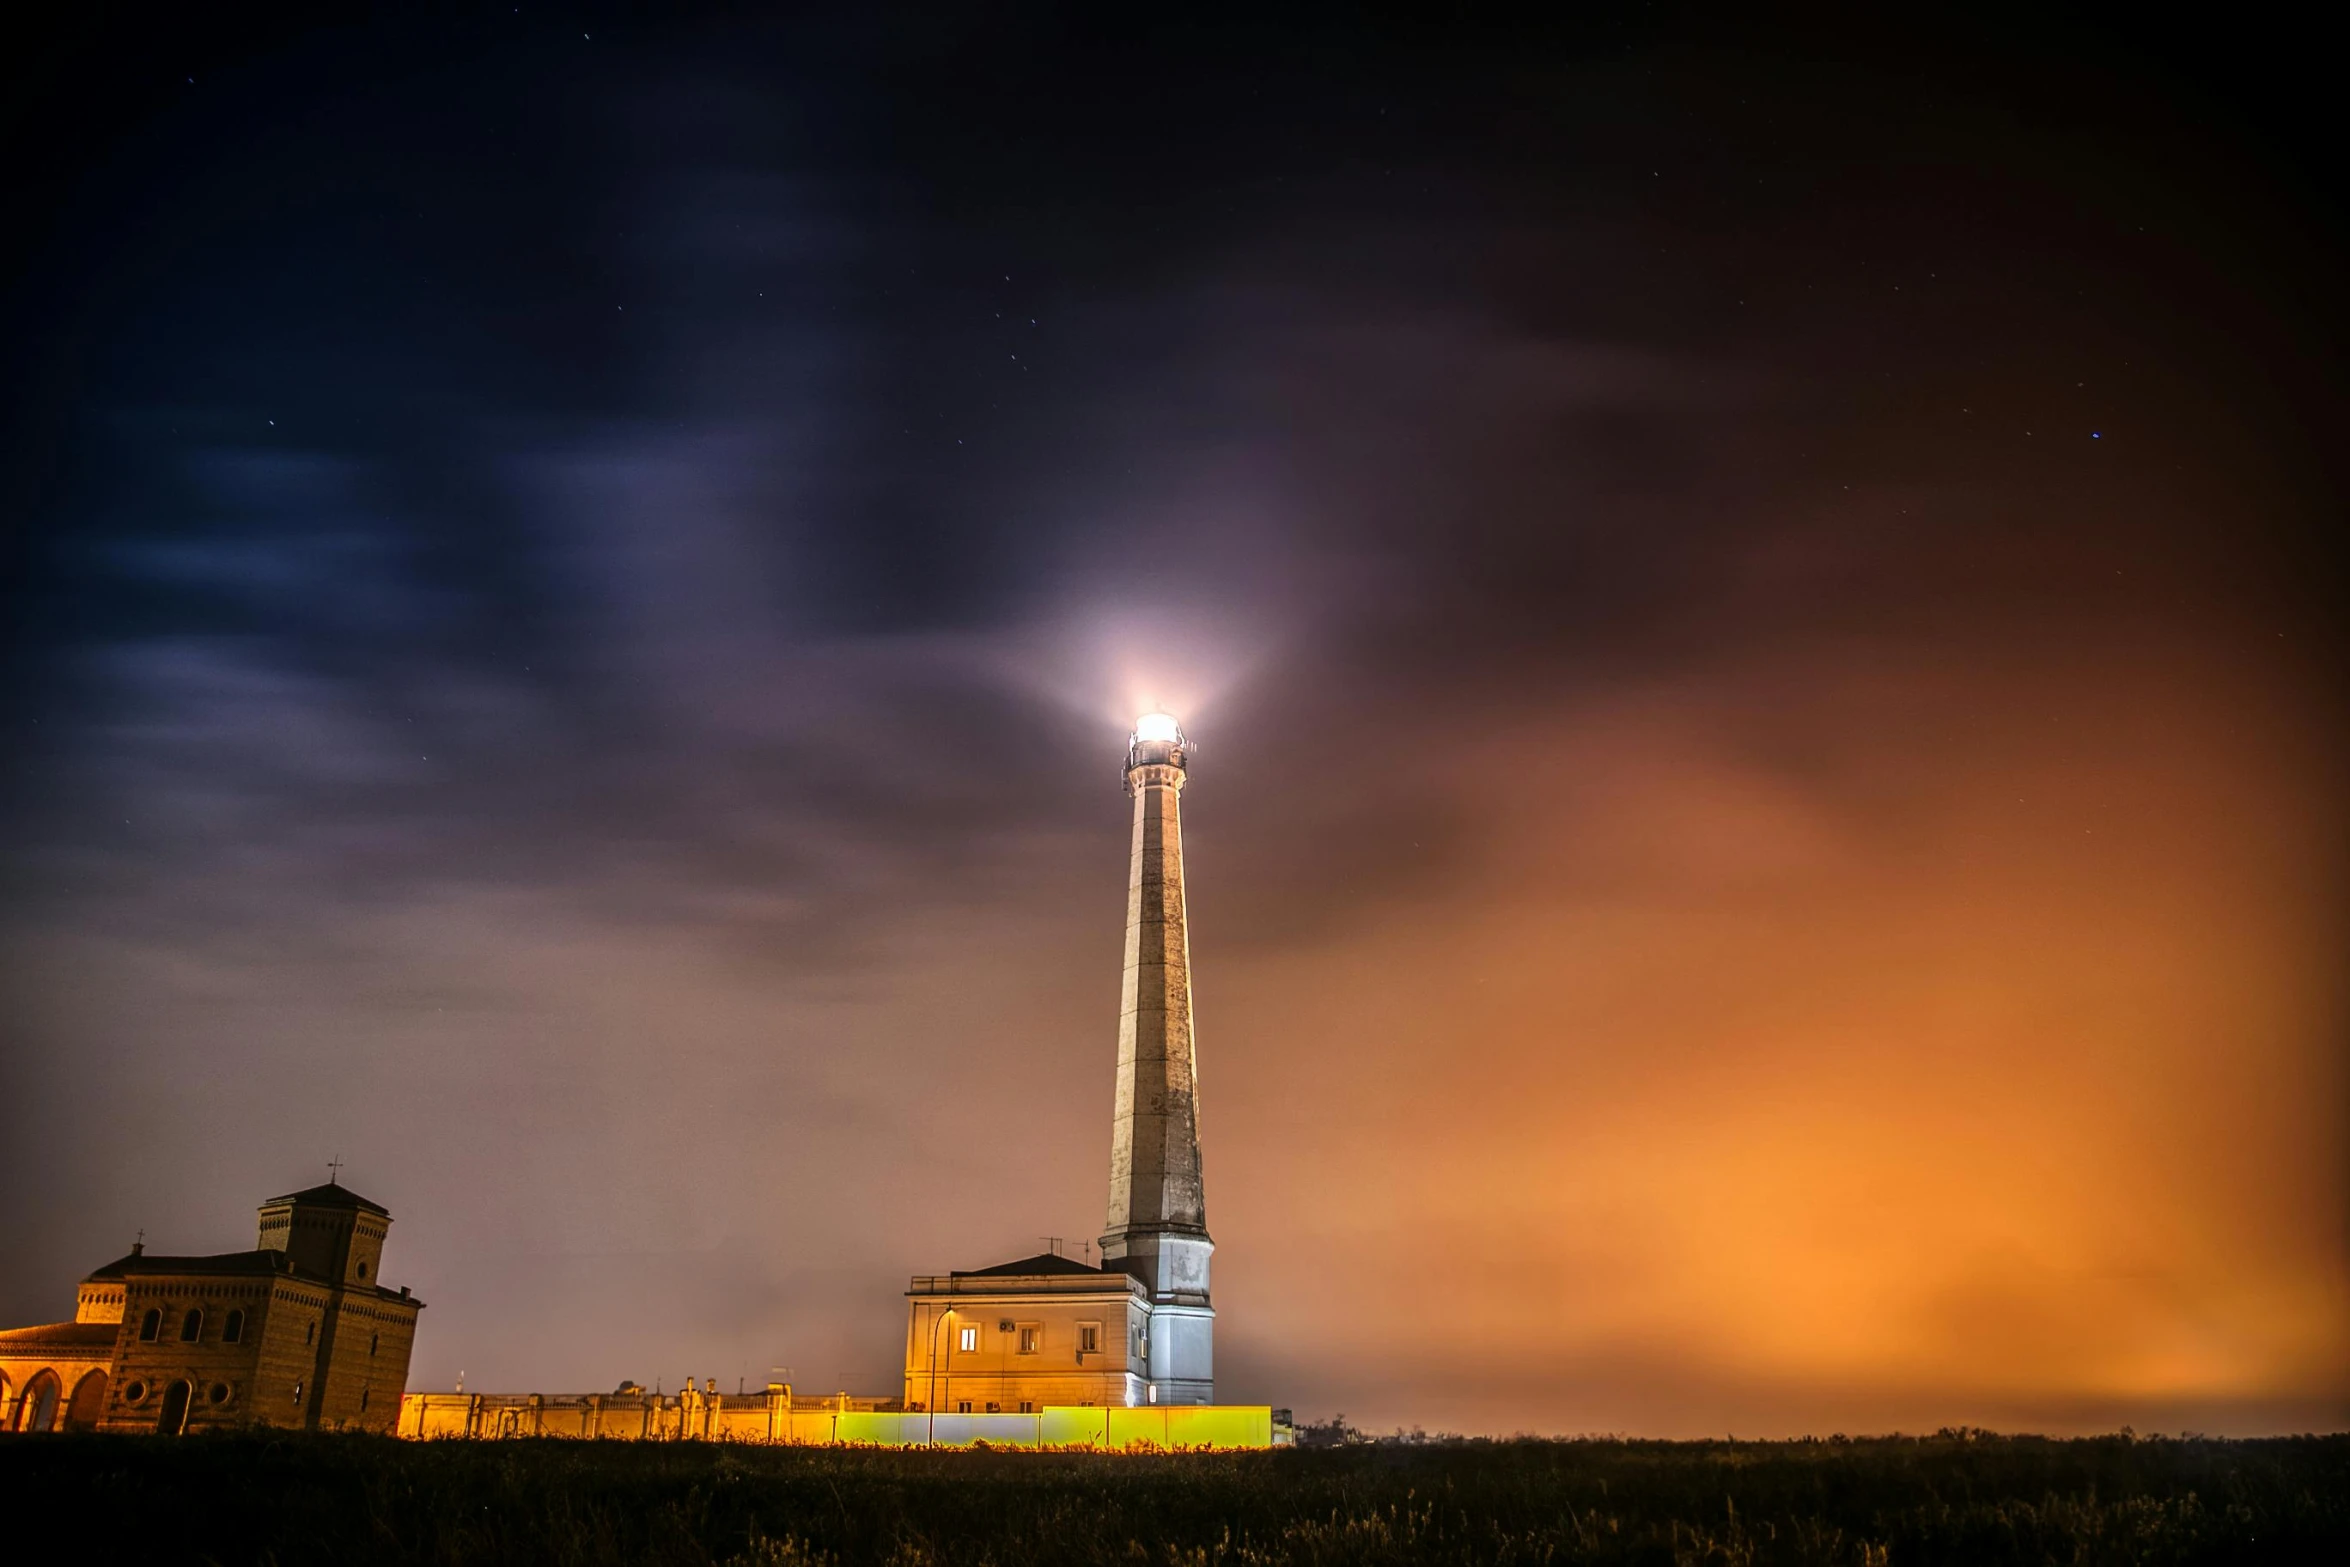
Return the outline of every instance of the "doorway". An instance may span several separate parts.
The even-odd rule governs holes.
[[[95,1428],[102,1414],[108,1381],[105,1371],[91,1370],[77,1382],[69,1400],[63,1425],[67,1430],[87,1430]]]
[[[191,1386],[186,1380],[173,1382],[166,1392],[157,1426],[158,1435],[176,1436],[184,1433],[191,1394]]]

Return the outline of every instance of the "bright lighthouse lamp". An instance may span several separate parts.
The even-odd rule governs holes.
[[[1133,733],[1134,741],[1142,743],[1179,743],[1182,738],[1180,727],[1175,717],[1163,712],[1151,712],[1138,717]]]

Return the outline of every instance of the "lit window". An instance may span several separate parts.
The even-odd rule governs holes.
[[[1018,1354],[1035,1354],[1040,1352],[1042,1339],[1041,1326],[1029,1324],[1018,1327]]]
[[[979,1331],[976,1327],[966,1326],[959,1329],[958,1336],[958,1350],[963,1353],[975,1353],[978,1347]]]
[[[302,1397],[303,1385],[302,1381],[296,1381],[292,1387],[292,1398],[294,1402],[299,1403]]]
[[[159,1339],[162,1316],[160,1309],[150,1309],[143,1315],[139,1336],[142,1342],[154,1342]]]
[[[222,1342],[228,1344],[241,1343],[245,1314],[241,1309],[230,1311],[224,1320]]]
[[[179,1336],[181,1342],[196,1342],[200,1339],[203,1317],[202,1309],[191,1309],[184,1316]]]

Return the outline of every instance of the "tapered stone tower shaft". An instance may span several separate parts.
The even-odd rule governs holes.
[[[1139,722],[1130,742],[1125,779],[1134,809],[1108,1218],[1101,1248],[1106,1265],[1121,1268],[1150,1287],[1153,1304],[1149,1350],[1151,1396],[1162,1403],[1212,1403],[1212,1310],[1209,1291],[1210,1238],[1206,1226],[1198,1131],[1197,1084],[1179,799],[1187,778],[1188,744],[1174,718],[1152,713]]]

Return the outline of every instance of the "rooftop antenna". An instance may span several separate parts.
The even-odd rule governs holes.
[[[1047,1244],[1049,1254],[1056,1257],[1060,1256],[1063,1242],[1063,1238],[1056,1236],[1039,1237]]]

